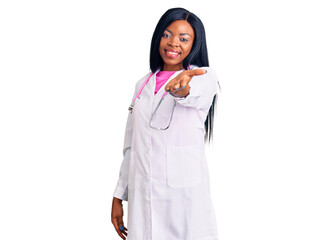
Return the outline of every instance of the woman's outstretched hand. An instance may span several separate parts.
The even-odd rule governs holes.
[[[122,239],[126,239],[127,233],[127,229],[124,225],[123,220],[123,213],[122,200],[119,199],[114,197],[113,200],[112,204],[111,217],[111,221],[115,228],[118,234]]]
[[[175,78],[169,81],[167,85],[165,87],[165,91],[170,92],[170,94],[176,97],[184,97],[188,95],[190,90],[190,87],[188,83],[190,82],[193,76],[204,75],[207,71],[204,69],[195,69],[193,70],[186,70],[181,73]]]

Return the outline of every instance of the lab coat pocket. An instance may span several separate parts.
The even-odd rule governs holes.
[[[203,146],[167,146],[167,182],[170,187],[175,188],[190,187],[198,184],[202,181],[204,165],[203,166],[204,156]]]

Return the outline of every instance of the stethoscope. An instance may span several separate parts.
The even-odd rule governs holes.
[[[164,99],[164,97],[170,92],[164,92],[156,108],[150,118],[149,122],[149,126],[154,129],[157,130],[164,130],[168,129],[172,120],[175,106],[176,105],[176,101],[174,99],[173,104],[172,111],[170,119],[168,125],[165,127],[158,127],[152,126],[152,120],[155,115],[157,110],[161,104]],[[150,79],[154,73],[151,73],[145,81],[141,87],[139,91],[129,107],[128,109],[132,114],[133,108],[134,108],[136,99],[139,98],[140,100],[140,96],[143,89],[147,84]],[[191,68],[190,67],[190,65],[189,65],[187,69]]]

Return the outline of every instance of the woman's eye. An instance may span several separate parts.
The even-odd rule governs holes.
[[[162,36],[165,38],[169,38],[171,36],[168,34],[163,34]]]
[[[187,42],[189,40],[185,38],[183,38],[179,39],[183,42]]]

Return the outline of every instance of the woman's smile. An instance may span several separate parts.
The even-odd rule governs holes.
[[[174,50],[168,49],[163,50],[165,51],[166,56],[171,58],[175,58],[179,56],[180,56],[180,52]]]
[[[176,20],[169,25],[164,31],[160,41],[159,51],[160,55],[164,62],[163,67],[163,71],[176,71],[184,69],[182,64],[184,60],[189,54],[193,45],[195,34],[194,30],[190,24],[185,20]]]

